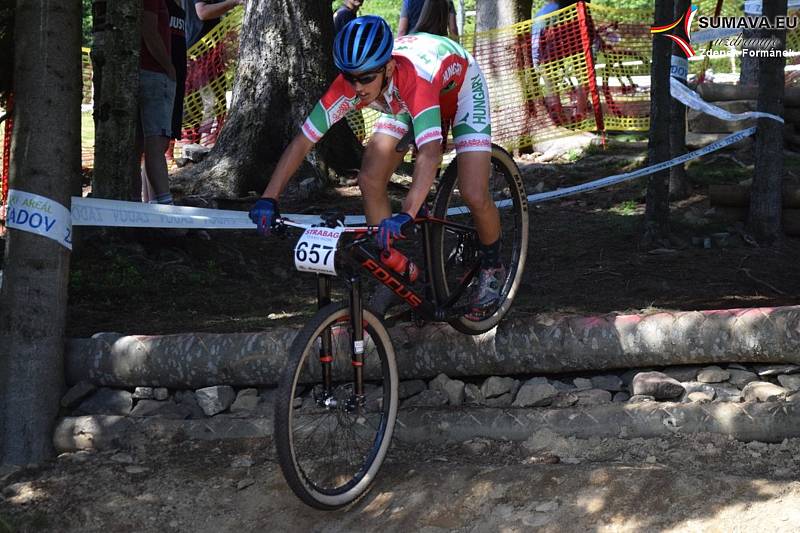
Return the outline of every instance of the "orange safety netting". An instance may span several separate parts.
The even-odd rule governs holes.
[[[228,96],[233,86],[237,61],[239,37],[243,15],[243,8],[238,7],[233,10],[210,32],[204,36],[187,51],[187,77],[185,86],[184,113],[182,128],[182,143],[199,143],[205,145],[213,145],[224,123],[228,107]]]

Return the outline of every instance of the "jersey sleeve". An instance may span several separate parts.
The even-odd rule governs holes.
[[[301,129],[304,136],[314,143],[318,142],[333,125],[347,115],[351,110],[356,109],[356,99],[354,90],[340,74],[333,82],[321,99],[316,104],[304,122]]]
[[[441,142],[442,138],[441,123],[441,112],[439,100],[440,87],[435,82],[431,83],[422,78],[417,77],[412,97],[406,101],[412,118],[416,145],[420,147],[425,144],[436,141]]]

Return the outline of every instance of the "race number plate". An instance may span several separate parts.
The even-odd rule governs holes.
[[[295,265],[298,271],[332,275],[336,275],[334,260],[336,254],[337,244],[345,228],[333,228],[313,227],[305,230],[294,249]]]

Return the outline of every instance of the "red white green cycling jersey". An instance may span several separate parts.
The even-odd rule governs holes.
[[[486,81],[473,57],[458,44],[448,38],[422,33],[402,37],[396,40],[392,56],[396,63],[396,68],[381,97],[369,106],[384,113],[375,125],[375,132],[400,138],[407,132],[409,124],[413,124],[417,147],[433,141],[442,142],[442,123],[453,123],[453,133],[457,151],[490,151],[491,122]],[[356,95],[354,87],[339,74],[301,127],[304,135],[313,142],[318,142],[331,126],[351,111],[365,107]]]

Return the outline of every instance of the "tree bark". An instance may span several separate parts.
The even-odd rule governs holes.
[[[9,229],[6,242],[4,279],[0,293],[0,463],[23,464],[42,461],[52,453],[51,434],[64,385],[63,370],[64,335],[69,259],[68,250],[52,239],[16,229]],[[15,102],[10,179],[10,188],[43,196],[69,207],[71,189],[78,186],[80,173],[81,21],[80,2],[40,2],[33,0],[18,0],[16,13]]]
[[[759,66],[758,59],[747,55],[743,55],[741,63],[741,69],[739,81],[739,85],[744,86],[754,86],[758,84],[758,78]],[[746,41],[753,38],[757,35],[755,31],[751,30],[744,30],[742,34],[743,41]]]
[[[132,0],[121,1],[94,0],[93,5],[94,42],[91,54],[93,66],[95,139],[95,154],[92,190],[93,197],[123,200],[140,200],[141,186],[139,162],[134,148],[138,109],[141,2]]]
[[[420,329],[401,323],[390,330],[397,357],[400,379],[430,379],[443,372],[452,378],[500,375],[556,373],[728,362],[753,363],[800,363],[800,306],[789,307],[715,311],[664,312],[636,315],[570,316],[556,313],[503,321],[495,330],[480,336],[464,336],[446,325],[432,324]],[[211,385],[260,386],[276,384],[286,364],[286,354],[297,332],[295,328],[280,327],[257,333],[225,334],[193,333],[159,336],[122,336],[109,334],[87,339],[70,339],[67,348],[67,380],[71,385],[85,379],[97,385],[114,387],[159,386],[178,388],[197,388]],[[347,369],[343,361],[337,367]]]
[[[770,244],[778,240],[781,233],[781,186],[784,170],[783,141],[783,125],[775,120],[760,118],[757,123],[757,132],[755,142],[755,164],[748,221],[748,229],[759,242]],[[759,82],[757,110],[770,113],[783,116],[784,71],[785,58],[781,55],[773,58],[761,58],[759,66]],[[763,8],[765,17],[774,20],[776,16],[785,16],[787,12],[787,0],[776,0],[772,2],[765,2]],[[764,32],[764,37],[772,37],[779,50],[784,50],[786,41],[786,30],[773,32]]]
[[[501,2],[483,1],[476,2],[477,31],[480,32],[512,25],[531,18],[532,0],[509,0]]]
[[[658,35],[653,38],[653,49],[651,69],[651,97],[650,128],[648,150],[649,165],[653,165],[668,160],[670,156],[670,98],[669,78],[671,47],[672,41],[663,36]],[[645,219],[643,241],[647,245],[654,244],[668,236],[669,230],[669,181],[670,173],[668,169],[651,175],[647,185]],[[655,0],[655,26],[662,26],[668,24],[673,20],[673,2],[669,0]]]
[[[672,158],[680,156],[686,153],[686,107],[677,99],[671,98],[670,121],[670,152]],[[673,166],[670,170],[669,195],[670,199],[684,199],[690,195],[691,189],[684,164]],[[685,14],[690,5],[690,0],[674,0],[674,20]],[[672,56],[686,62],[688,71],[688,61],[678,45],[673,42],[672,47]],[[686,80],[685,75],[681,75],[679,79],[685,84]],[[675,76],[675,71],[671,74]]]
[[[14,47],[14,33],[13,29],[14,23],[14,0],[0,0],[0,50],[4,51],[0,56],[0,106],[5,107],[4,94],[12,90]]]
[[[175,181],[187,192],[220,197],[235,197],[254,191],[261,194],[283,150],[299,130],[300,125],[336,74],[332,60],[333,25],[330,4],[325,2],[293,2],[286,0],[265,0],[248,3],[240,38],[239,59],[230,112],[216,144],[205,161],[188,171],[180,174]],[[342,170],[359,166],[361,146],[343,120],[333,127],[297,173],[322,179],[327,176],[326,159],[332,168]]]

